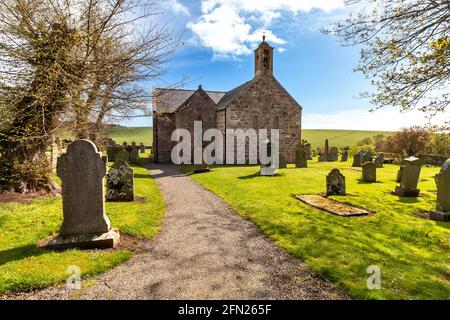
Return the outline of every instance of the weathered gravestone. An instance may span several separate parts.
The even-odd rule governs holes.
[[[128,147],[128,144],[125,140],[122,145],[125,149]]]
[[[378,169],[379,168],[383,168],[384,166],[385,158],[384,153],[380,153],[375,159],[375,163]]]
[[[146,149],[145,150],[145,146],[142,142],[140,145],[140,152],[141,154],[145,153]]]
[[[330,162],[334,162],[338,161],[339,157],[339,149],[336,147],[332,147],[330,150],[330,152],[328,160]]]
[[[133,169],[129,166],[127,162],[123,160],[117,160],[109,170],[107,175],[106,184],[106,200],[109,202],[134,202],[134,180]]]
[[[116,153],[115,158],[116,158],[115,161],[120,161],[120,160],[124,161],[128,163],[130,162],[130,158],[129,153],[125,150],[120,150]]]
[[[367,162],[362,165],[362,182],[372,183],[376,182],[377,178],[376,177],[377,166],[375,163],[371,162]]]
[[[437,221],[448,222],[450,221],[450,159],[448,159],[441,168],[440,173],[435,176],[435,179],[437,187],[437,205],[435,211],[430,212],[430,219]]]
[[[134,147],[131,151],[129,155],[130,157],[130,162],[133,163],[137,163],[138,161],[139,153],[139,149],[138,149]]]
[[[341,162],[347,162],[348,160],[349,153],[348,150],[343,150],[342,153]]]
[[[102,156],[95,144],[87,140],[78,140],[69,145],[67,152],[58,158],[57,173],[62,182],[63,221],[59,236],[49,241],[45,247],[53,249],[80,248],[110,248],[116,246],[120,237],[118,231],[111,229],[109,220],[105,212],[104,189],[104,178],[107,171],[107,158]]]
[[[108,146],[106,152],[107,150],[108,161],[114,162],[115,160],[115,156],[117,151],[117,147],[113,146]]]
[[[137,146],[136,142],[134,141],[132,141],[131,146],[134,150]]]
[[[420,189],[417,189],[419,179],[422,165],[422,163],[420,159],[413,157],[411,157],[403,160],[399,174],[400,186],[396,187],[395,194],[401,197],[418,197],[420,193]]]
[[[306,151],[301,147],[299,147],[296,152],[295,163],[296,168],[306,168],[308,167],[307,156]]]
[[[339,170],[337,169],[333,169],[326,179],[327,191],[327,196],[337,195],[340,196],[345,196],[346,194],[346,189],[345,176],[341,174]]]

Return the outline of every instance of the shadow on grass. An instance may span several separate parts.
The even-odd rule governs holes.
[[[143,179],[151,179],[151,178],[150,174],[134,174],[134,178]]]
[[[420,202],[417,197],[398,197],[397,195],[398,199],[398,203],[399,202],[406,204],[413,204],[418,203]],[[393,196],[396,196],[395,193]]]
[[[45,253],[46,251],[37,247],[34,245],[28,245],[20,247],[19,247],[6,250],[2,251],[0,251],[0,266],[9,262],[21,260],[32,257],[39,256]]]
[[[257,173],[255,173],[250,175],[238,177],[239,180],[245,180],[252,179],[260,177],[261,176]]]
[[[382,184],[384,183],[379,181],[373,182],[366,182],[362,181],[362,179],[360,178],[356,181],[358,181],[358,184],[368,185],[373,184]]]
[[[436,225],[437,225],[444,228],[449,229],[450,229],[450,222],[437,222]]]

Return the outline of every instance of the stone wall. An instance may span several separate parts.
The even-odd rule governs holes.
[[[228,106],[226,124],[227,129],[248,129],[252,128],[257,129],[280,129],[280,151],[288,163],[295,163],[295,154],[301,140],[301,107],[278,82],[274,77],[257,77],[252,82],[237,99]],[[258,128],[254,128],[255,123]]]
[[[154,161],[158,163],[171,163],[171,153],[175,143],[171,141],[172,134],[175,129],[175,114],[166,114],[162,115],[154,114],[154,133],[153,137],[154,155]]]

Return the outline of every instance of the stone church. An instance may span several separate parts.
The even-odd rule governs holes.
[[[276,79],[273,74],[274,49],[267,43],[264,36],[263,41],[255,51],[255,74],[253,79],[228,92],[206,91],[200,86],[197,90],[165,89],[159,88],[153,89],[153,110],[154,132],[153,143],[154,161],[160,163],[170,163],[172,150],[176,143],[171,141],[172,132],[178,128],[188,129],[191,133],[193,140],[194,121],[203,121],[203,130],[214,128],[221,130],[224,136],[227,129],[276,129],[280,129],[280,152],[289,163],[293,163],[295,159],[295,154],[301,140],[301,118],[302,108]]]

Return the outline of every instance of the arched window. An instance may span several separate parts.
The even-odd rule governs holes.
[[[273,120],[273,129],[279,129],[279,120],[278,116],[275,116]]]
[[[253,128],[256,130],[260,129],[259,128],[259,124],[258,117],[256,116],[254,116],[253,121]]]

